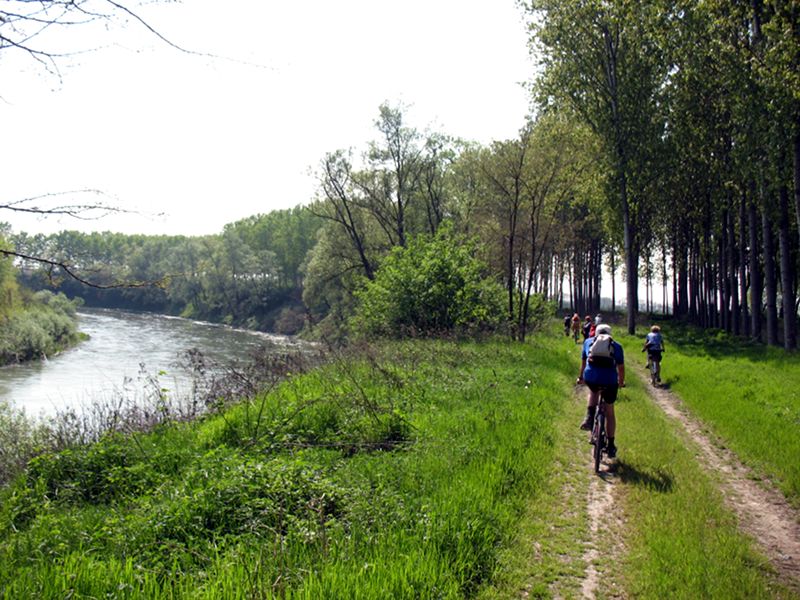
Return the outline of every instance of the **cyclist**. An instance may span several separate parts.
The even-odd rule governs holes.
[[[582,333],[584,340],[591,336],[593,327],[592,317],[586,314],[582,328]]]
[[[610,340],[608,350],[609,356],[600,358],[595,355],[600,351],[593,348],[595,341],[603,335],[611,336],[611,329],[610,325],[602,323],[597,326],[596,336],[589,338],[584,342],[581,361],[581,368],[577,384],[586,383],[589,389],[586,417],[579,427],[584,430],[591,430],[594,419],[600,393],[602,393],[606,404],[605,412],[606,416],[606,429],[608,438],[607,455],[611,458],[615,458],[617,449],[614,443],[616,425],[614,407],[619,387],[624,386],[625,375],[624,362],[624,354],[622,346],[615,341]]]
[[[574,313],[571,319],[571,329],[577,342],[578,333],[580,329],[580,318],[578,313]]]
[[[646,337],[642,352],[647,351],[648,358],[646,368],[650,368],[651,361],[656,360],[656,381],[660,383],[661,381],[660,375],[662,354],[665,350],[663,338],[659,326],[653,325]]]

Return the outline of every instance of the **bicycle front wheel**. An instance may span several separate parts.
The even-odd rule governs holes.
[[[600,412],[596,417],[594,425],[594,429],[592,438],[594,446],[593,450],[594,466],[595,473],[599,473],[602,454],[606,444],[605,435],[605,416]]]

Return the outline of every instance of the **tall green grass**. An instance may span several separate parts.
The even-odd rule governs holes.
[[[287,381],[271,394],[192,424],[164,426],[149,435],[109,436],[97,444],[38,457],[21,477],[0,493],[0,598],[114,597],[119,598],[371,598],[470,597],[488,584],[498,568],[501,549],[509,544],[529,500],[539,495],[554,452],[551,422],[563,409],[563,373],[567,368],[566,353],[552,351],[552,343],[524,346],[498,342],[478,344],[418,341],[372,349]]]
[[[800,506],[800,354],[786,352],[730,336],[718,331],[702,331],[695,328],[667,323],[662,326],[667,349],[662,364],[662,379],[665,385],[681,397],[694,414],[701,418],[743,461],[776,481],[785,494],[796,506]],[[636,369],[644,355],[638,353],[642,341],[631,340],[630,344],[636,351]]]

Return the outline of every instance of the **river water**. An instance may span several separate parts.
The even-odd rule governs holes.
[[[277,351],[298,346],[299,342],[293,338],[238,329],[220,325],[161,315],[106,309],[82,309],[79,313],[79,330],[89,335],[90,339],[67,351],[46,360],[0,368],[0,398],[25,411],[30,416],[52,415],[67,408],[75,408],[120,397],[134,398],[148,386],[152,387],[154,375],[160,387],[175,395],[187,393],[191,385],[188,375],[177,366],[178,357],[188,349],[197,348],[207,357],[219,362],[245,360],[251,351],[265,344],[275,347]]]

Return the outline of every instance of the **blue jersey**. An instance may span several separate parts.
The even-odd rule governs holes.
[[[646,335],[646,342],[648,351],[661,351],[663,348],[663,339],[660,332],[657,333],[651,332]]]
[[[618,385],[618,376],[616,366],[624,364],[624,353],[621,345],[612,339],[612,345],[616,367],[604,368],[592,367],[588,362],[588,355],[595,337],[591,337],[584,341],[582,352],[582,359],[587,362],[583,372],[584,382],[597,385]]]

